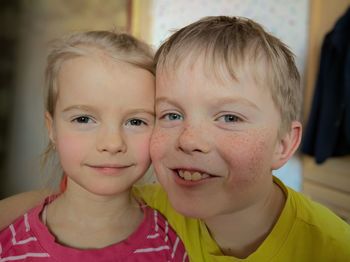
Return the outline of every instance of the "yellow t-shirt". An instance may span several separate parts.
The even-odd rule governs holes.
[[[280,181],[276,178],[273,180],[279,185],[284,192],[287,198],[285,206],[276,224],[270,234],[255,252],[245,259],[240,259],[223,255],[219,247],[211,237],[205,225],[201,220],[186,218],[178,213],[172,208],[164,191],[159,185],[149,185],[137,187],[134,190],[137,195],[144,199],[147,204],[163,213],[182,240],[186,248],[190,261],[199,262],[206,261],[210,262],[255,261],[261,262],[266,261],[296,262],[313,261],[343,261],[350,261],[350,226],[325,207],[309,199],[303,195],[287,187]]]

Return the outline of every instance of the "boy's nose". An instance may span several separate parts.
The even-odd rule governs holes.
[[[98,151],[103,152],[108,152],[112,154],[115,154],[121,152],[126,152],[127,147],[125,139],[121,130],[115,129],[111,129],[109,130],[105,130],[101,132],[100,132],[97,144],[97,147]]]
[[[196,128],[192,126],[186,126],[182,131],[180,135],[179,135],[177,148],[182,151],[189,154],[196,152],[204,153],[208,153],[210,150],[210,145],[208,140],[203,132],[201,132],[201,128]]]

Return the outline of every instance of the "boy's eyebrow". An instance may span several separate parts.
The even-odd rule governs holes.
[[[158,97],[157,99],[156,97],[155,104],[164,103],[175,105],[175,106],[179,107],[181,106],[177,104],[177,103],[170,99],[166,97]]]
[[[259,111],[261,111],[259,107],[255,104],[248,100],[244,98],[232,98],[226,97],[224,98],[220,98],[213,101],[215,101],[214,104],[217,105],[222,105],[234,103],[242,103]],[[155,104],[162,103],[166,103],[174,105],[178,107],[180,107],[180,105],[166,97],[158,97],[160,98],[156,98]]]
[[[259,111],[261,111],[259,107],[254,103],[244,98],[232,98],[227,97],[223,98],[220,98],[216,100],[215,99],[215,104],[223,105],[227,104],[236,103],[241,103],[253,108]]]

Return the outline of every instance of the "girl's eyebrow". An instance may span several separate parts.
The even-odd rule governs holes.
[[[175,101],[172,100],[167,97],[158,97],[157,99],[156,97],[155,103],[155,107],[156,107],[160,104],[166,104],[171,106],[172,107],[179,109],[179,110],[183,110],[183,108],[180,104]]]
[[[91,112],[95,111],[92,107],[84,105],[73,105],[68,107],[63,110],[63,113],[73,110],[81,110]],[[128,114],[132,114],[143,113],[149,114],[153,116],[155,115],[155,114],[153,110],[149,110],[144,108],[136,108],[128,111]]]
[[[261,109],[254,103],[244,98],[238,97],[240,98],[236,98],[226,97],[224,98],[220,98],[216,100],[215,99],[215,104],[218,105],[235,104],[242,104],[255,109],[256,110],[261,111]]]
[[[130,114],[144,113],[149,114],[153,116],[155,116],[155,115],[154,111],[142,108],[138,109],[132,109],[129,111],[127,112]]]
[[[85,105],[72,105],[74,106],[70,106],[64,109],[63,112],[65,112],[73,110],[79,110],[88,111],[92,111],[94,110],[90,107]]]

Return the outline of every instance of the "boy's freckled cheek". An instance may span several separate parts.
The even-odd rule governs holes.
[[[162,155],[166,147],[169,146],[169,141],[170,135],[165,132],[163,132],[155,129],[151,139],[150,146],[150,150],[151,158],[156,160],[157,159]]]
[[[258,134],[258,132],[252,132],[254,131],[243,134],[245,135],[235,135],[222,137],[220,138],[221,152],[222,156],[227,162],[229,166],[230,171],[230,175],[229,180],[236,184],[249,182],[256,179],[262,172],[266,163],[269,152],[268,152],[265,134]]]

